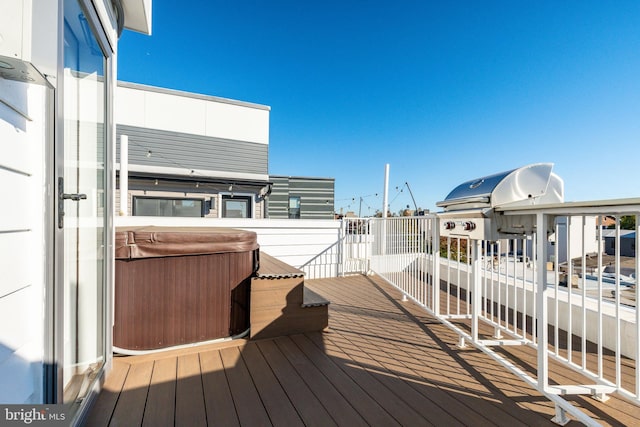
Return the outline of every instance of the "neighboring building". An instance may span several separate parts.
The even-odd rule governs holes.
[[[620,237],[619,242],[620,252],[620,256],[635,257],[636,255],[636,232],[632,230],[620,230]],[[604,252],[608,255],[616,255],[616,229],[603,229],[602,233],[604,241]]]
[[[615,218],[611,216],[598,216],[596,222],[597,220],[597,226],[605,228],[612,226],[614,226],[616,222]]]
[[[294,177],[270,175],[270,179],[273,184],[271,192],[268,198],[268,217],[273,218],[310,219],[334,219],[334,194],[335,180],[330,178]]]
[[[554,256],[555,250],[554,245],[557,245],[558,257],[556,262],[562,264],[581,255],[584,249],[584,253],[597,253],[599,249],[598,246],[596,233],[597,229],[596,224],[596,216],[592,217],[559,217],[556,219],[557,227],[557,235],[552,237],[549,249],[549,255]],[[584,229],[584,242],[583,239],[583,227]]]
[[[549,260],[559,264],[565,263],[570,259],[580,256],[584,248],[584,253],[597,253],[598,249],[596,234],[596,217],[585,217],[584,234],[584,243],[583,240],[583,217],[556,217],[557,232],[550,236],[547,245]],[[533,259],[535,240],[527,236],[527,239],[502,240],[502,251],[506,253],[510,253],[517,256],[522,256],[526,253],[527,258]]]
[[[117,158],[119,163],[123,136],[127,139],[128,163],[127,199],[123,201],[120,196],[116,200],[116,211],[122,215],[141,216],[178,216],[201,217],[334,219],[334,178],[272,176],[268,174],[269,127],[270,106],[131,83],[119,82],[116,115],[118,145]],[[122,167],[118,162],[118,196],[121,188],[120,173]]]
[[[115,125],[112,119],[115,88],[118,38],[123,27],[150,34],[151,0],[3,0],[0,12],[0,184],[4,206],[0,228],[0,398],[0,404],[65,403],[66,421],[70,424],[78,422],[90,404],[112,360],[111,319],[113,283],[113,218]]]
[[[270,190],[268,171],[269,124],[270,107],[262,105],[136,84],[119,82],[116,115],[118,143],[117,161],[120,162],[120,148],[123,134],[128,137],[128,196],[125,208],[118,197],[115,208],[122,214],[138,216],[177,216],[255,218],[265,218],[265,196]],[[122,186],[118,179],[118,190]]]

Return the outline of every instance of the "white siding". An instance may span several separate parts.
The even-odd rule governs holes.
[[[144,110],[145,127],[201,135],[205,135],[205,102],[188,98],[157,93],[149,92],[145,92],[145,99]]]
[[[0,283],[0,301],[4,297],[31,284],[31,279],[28,273],[34,260],[27,256],[32,251],[31,232],[23,231],[25,232],[9,232],[0,234],[0,272],[2,272]],[[4,311],[0,311],[0,318],[2,318]]]
[[[242,141],[247,141],[268,144],[269,138],[269,111],[241,106],[216,102],[206,102],[206,135],[209,136]]]
[[[29,176],[11,170],[7,169],[0,169],[0,182],[2,182],[2,186],[0,186],[0,198],[3,202],[2,215],[2,223],[1,227],[4,232],[22,232],[31,228],[30,216],[30,211],[33,207],[31,203],[25,203],[25,196],[31,188],[31,184],[33,180],[33,175]],[[3,148],[0,148],[1,153]]]
[[[557,262],[562,263],[570,259],[581,256],[582,250],[582,235],[583,231],[582,221],[582,217],[572,217],[569,229],[569,235],[567,235],[567,227],[568,217],[558,217],[558,236],[556,236],[556,243],[558,246],[558,258]],[[585,217],[585,236],[584,249],[585,253],[594,253],[598,251],[597,236],[596,217]],[[549,254],[554,254],[552,249]],[[571,253],[567,253],[568,248]]]
[[[116,91],[114,103],[116,104],[114,111],[115,119],[115,123],[142,127],[146,127],[145,112],[146,101],[145,92],[141,90],[136,90],[128,88],[118,87]]]
[[[117,88],[115,119],[117,124],[197,135],[264,144],[269,144],[269,108],[255,104],[245,103],[200,95],[143,86],[133,87],[135,85],[126,84]]]
[[[0,228],[0,326],[0,403],[29,403],[42,401],[42,364],[44,349],[43,312],[45,246],[44,241],[45,196],[46,190],[44,185],[46,140],[44,116],[46,91],[44,87],[0,79],[0,95],[30,117],[31,121],[0,103],[0,188],[0,197],[2,201]]]

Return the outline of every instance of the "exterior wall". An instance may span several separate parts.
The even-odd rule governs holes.
[[[43,299],[45,294],[46,276],[46,214],[51,214],[46,197],[46,159],[51,146],[47,136],[46,110],[47,100],[47,90],[44,86],[27,84],[0,78],[0,97],[18,108],[29,116],[29,120],[0,102],[0,170],[0,196],[3,200],[2,219],[0,226],[0,325],[0,387],[0,403],[37,403],[43,400],[42,386],[44,351],[44,316]]]
[[[129,173],[141,172],[192,177],[210,177],[268,181],[269,107],[214,97],[120,82],[117,91],[116,120],[118,137],[126,133],[129,137]]]
[[[269,107],[261,105],[215,97],[121,82],[118,85],[118,101],[115,118],[117,124],[157,130],[212,137],[230,140],[251,142],[268,145],[269,141]]]
[[[129,169],[131,174],[138,172],[154,172],[158,174],[191,176],[194,180],[197,176],[266,181],[268,172],[268,145],[249,141],[230,140],[217,137],[118,124],[117,129],[118,142],[122,134],[127,135],[129,139]],[[116,158],[120,159],[119,143]],[[177,129],[181,125],[176,124]]]
[[[555,237],[550,240],[547,244],[548,261],[553,261],[561,264],[567,261],[581,255],[583,235],[581,217],[569,218],[571,217],[558,217],[557,222],[557,232]],[[597,239],[596,217],[589,217],[585,219],[585,241],[584,243],[585,253],[595,253],[599,251]],[[527,238],[526,247],[528,256],[532,258],[533,250],[533,240]],[[554,259],[557,245],[558,259]]]
[[[559,217],[557,221],[558,223],[558,235],[555,240],[558,247],[558,263],[563,263],[578,256],[582,253],[583,237],[582,228],[582,222],[580,217],[573,218],[565,217]],[[584,249],[585,253],[594,253],[598,251],[596,217],[587,217],[585,225],[585,232]],[[549,254],[553,255],[554,248],[549,248]],[[568,254],[568,248],[571,248]]]
[[[128,193],[128,201],[127,205],[128,209],[126,216],[134,216],[133,205],[134,197],[138,196],[164,198],[173,198],[200,199],[209,204],[210,208],[205,211],[204,217],[209,218],[220,218],[222,214],[220,207],[223,193],[207,192],[205,188],[203,191],[197,192],[195,190],[191,192],[186,192],[147,190],[130,190]],[[253,214],[252,218],[259,219],[264,217],[264,200],[254,197],[253,202]],[[120,202],[120,191],[116,191],[116,212],[120,212],[121,203]]]
[[[634,237],[626,237],[621,239],[620,246],[620,251],[622,256],[635,257],[636,255],[636,239],[634,234]]]
[[[635,233],[627,230],[621,230],[620,237],[619,248],[620,246],[620,256],[635,257],[636,253]],[[612,236],[608,236],[604,238],[605,246],[605,253],[609,255],[616,255],[616,244],[615,231]]]
[[[133,215],[132,202],[134,196],[181,198],[197,198],[210,202],[212,208],[204,215],[208,217],[220,217],[222,197],[228,195],[250,197],[252,201],[252,218],[264,218],[265,204],[262,195],[267,192],[268,180],[269,107],[261,105],[178,91],[122,82],[118,86],[118,102],[116,107],[117,139],[124,135],[128,136],[128,212],[121,212],[119,200],[116,209],[124,215]],[[115,157],[120,161],[120,143]]]
[[[334,192],[335,180],[331,178],[296,177],[278,176],[271,175],[270,179],[273,183],[272,191],[268,200],[268,216],[271,218],[289,218],[289,197],[294,196],[300,197],[300,219],[334,219]]]
[[[53,216],[49,192],[53,190],[46,182],[51,169],[53,145],[49,112],[51,90],[47,86],[55,86],[56,79],[45,80],[44,74],[55,76],[57,71],[58,19],[59,1],[35,2],[31,0],[2,2],[0,17],[1,34],[0,59],[15,68],[2,68],[0,81],[0,195],[3,201],[2,218],[0,225],[0,334],[0,403],[41,403],[44,398],[43,381],[46,346],[45,317],[47,313],[45,306],[46,287],[50,283],[51,261],[51,223]]]

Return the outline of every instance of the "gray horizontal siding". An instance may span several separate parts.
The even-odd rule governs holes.
[[[194,181],[175,181],[164,179],[160,179],[156,185],[153,179],[145,179],[131,178],[128,182],[128,186],[129,190],[153,191],[172,192],[185,193],[183,192],[193,193],[216,194],[222,192],[227,193],[229,185],[228,183],[197,182],[197,188]],[[266,183],[247,184],[243,183],[234,183],[234,191],[237,193],[248,194],[256,194],[266,186]],[[120,188],[120,182],[117,178],[117,188]]]
[[[129,165],[153,166],[226,172],[257,174],[268,174],[268,145],[243,141],[230,140],[219,138],[131,126],[127,125],[117,125],[117,138],[124,134],[129,137]],[[116,154],[119,162],[120,146],[118,141]],[[150,150],[152,155],[147,155]]]
[[[271,175],[270,180],[273,184],[272,191],[268,203],[268,213],[271,218],[288,218],[290,196],[297,196],[301,198],[300,215],[301,219],[332,219],[334,211],[334,179],[328,178],[286,177]]]

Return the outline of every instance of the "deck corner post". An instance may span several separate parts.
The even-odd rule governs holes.
[[[338,240],[340,243],[339,248],[337,268],[338,268],[338,277],[344,277],[346,268],[345,264],[346,262],[346,257],[345,255],[346,251],[347,221],[349,221],[344,218],[341,219]]]
[[[494,329],[494,333],[493,338],[498,339],[502,339],[503,337],[501,330],[499,327],[495,327]]]
[[[555,416],[550,420],[556,424],[563,426],[567,424],[570,420],[566,413],[566,412],[560,405],[556,404],[555,407]]]
[[[546,281],[547,237],[547,226],[548,218],[544,213],[540,212],[536,214],[536,250],[537,254],[536,265],[536,275],[537,283],[535,283],[536,297],[536,312],[537,324],[536,326],[538,338],[537,345],[537,387],[540,392],[545,392],[548,387],[548,320],[547,299],[546,290],[547,286]]]
[[[461,349],[466,348],[466,345],[464,336],[460,335],[457,347]]]
[[[470,287],[471,295],[469,299],[471,303],[472,313],[472,340],[474,343],[478,343],[479,335],[479,320],[481,313],[482,296],[481,291],[482,279],[480,265],[480,256],[482,245],[482,241],[478,240],[472,240],[473,243],[471,248],[472,250],[472,283]]]
[[[432,287],[433,297],[432,296],[434,316],[439,317],[440,315],[440,238],[439,231],[440,221],[439,217],[435,216],[433,217],[432,250],[432,265],[433,277],[432,275],[433,283]]]

